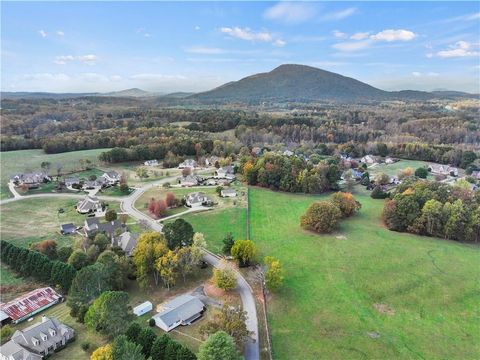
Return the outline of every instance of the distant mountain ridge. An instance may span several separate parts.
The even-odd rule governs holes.
[[[256,103],[264,101],[287,101],[300,102],[323,101],[357,102],[362,101],[405,100],[426,100],[439,97],[464,96],[473,96],[452,91],[431,93],[423,91],[407,90],[390,92],[382,90],[352,78],[306,65],[286,64],[278,67],[269,72],[252,75],[239,80],[227,83],[212,90],[193,95],[189,97],[204,102],[217,102],[222,103],[237,102]]]

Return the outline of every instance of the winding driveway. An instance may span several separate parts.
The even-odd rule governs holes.
[[[246,360],[260,360],[258,336],[258,322],[254,297],[250,286],[242,275],[236,271],[237,283],[237,290],[241,298],[243,309],[247,314],[247,322],[246,320],[247,329],[252,333],[252,338],[247,343],[244,350],[244,356]],[[161,232],[163,225],[136,209],[134,205],[137,200],[145,191],[154,187],[165,183],[174,181],[177,177],[169,177],[149,183],[140,187],[137,187],[133,193],[126,197],[121,198],[117,198],[109,196],[97,196],[99,199],[109,201],[120,201],[120,206],[121,210],[137,220],[140,220],[156,231]],[[24,199],[37,198],[59,197],[70,198],[84,198],[86,195],[62,193],[52,193],[29,195],[20,195],[12,185],[13,189],[9,187],[14,197],[12,198],[0,201],[0,205]],[[204,252],[204,260],[211,265],[222,269],[223,265],[219,257],[205,249]],[[211,171],[210,168],[204,171]]]

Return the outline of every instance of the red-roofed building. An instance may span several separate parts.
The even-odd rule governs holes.
[[[2,324],[9,322],[16,324],[27,319],[36,314],[62,301],[64,298],[50,287],[37,289],[21,296],[9,302],[0,304],[0,312],[3,316],[2,317],[8,316],[9,317],[2,320]]]

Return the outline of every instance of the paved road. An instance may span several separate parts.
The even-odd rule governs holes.
[[[247,312],[247,320],[246,322],[247,328],[252,334],[252,340],[247,343],[244,350],[244,356],[246,360],[260,360],[258,337],[258,322],[254,298],[251,287],[239,272],[235,272],[237,277],[237,286],[236,290],[239,292],[243,306],[243,310]],[[117,201],[121,201],[120,205],[122,212],[128,213],[132,217],[138,220],[141,220],[155,231],[162,232],[163,225],[136,209],[134,205],[140,196],[147,190],[153,187],[169,182],[175,181],[176,177],[170,177],[164,179],[152,182],[137,188],[133,193],[126,197],[121,198],[117,198],[106,196],[97,196],[100,200]],[[86,195],[61,193],[55,194],[39,194],[22,196],[13,190],[14,198],[0,201],[0,205],[24,199],[34,198],[51,197],[84,198]],[[204,256],[204,260],[211,265],[218,268],[223,266],[218,257],[205,250]],[[211,171],[211,169],[207,169],[206,171]]]

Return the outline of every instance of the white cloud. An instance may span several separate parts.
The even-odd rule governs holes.
[[[328,13],[321,18],[323,20],[328,21],[337,20],[341,20],[350,16],[356,13],[358,9],[354,7],[350,7],[343,10],[341,10],[334,12]]]
[[[122,79],[123,78],[119,75],[113,75],[109,77],[111,81],[121,81]]]
[[[316,12],[314,7],[309,3],[280,2],[267,9],[264,13],[264,18],[271,20],[279,21],[285,23],[290,24],[294,24],[304,22],[314,17]]]
[[[420,77],[422,74],[419,72],[412,72],[412,75],[415,77]]]
[[[37,73],[33,74],[25,74],[19,77],[23,80],[34,81],[47,81],[45,82],[54,81],[68,81],[71,79],[68,75],[61,73]]]
[[[40,36],[44,38],[47,37],[47,33],[43,30],[39,30],[38,32]]]
[[[367,48],[370,47],[370,46],[372,42],[368,40],[364,40],[366,41],[345,42],[338,43],[333,45],[332,47],[340,51],[347,52],[352,52],[362,50]]]
[[[61,65],[65,65],[69,62],[78,61],[88,65],[95,65],[95,64],[98,59],[99,58],[95,55],[91,54],[87,55],[77,56],[70,55],[66,55],[56,56],[53,62],[56,64]]]
[[[200,30],[200,25],[199,27],[198,25],[194,27],[194,31],[195,29],[196,31]]]
[[[62,30],[58,30],[57,32],[56,30],[56,34],[59,36],[64,36],[65,34]]]
[[[337,30],[336,30],[332,31],[332,32],[335,38],[337,38],[342,39],[347,37],[348,36],[347,34]]]
[[[248,28],[232,27],[234,28],[228,27],[222,27],[220,30],[221,32],[230,36],[234,38],[255,42],[268,42],[272,43],[277,46],[283,46],[287,43],[283,40],[275,37],[272,33],[265,31],[261,31],[255,32]]]
[[[141,35],[148,38],[149,37],[151,37],[151,34],[148,32],[147,32],[146,28],[142,27],[140,28],[138,28],[136,32]]]
[[[448,49],[437,52],[437,56],[444,58],[466,57],[479,56],[480,54],[479,52],[472,49],[472,44],[468,42],[464,41],[457,41],[454,45],[450,45]]]
[[[413,40],[416,36],[416,34],[411,31],[402,29],[395,30],[393,29],[388,29],[380,32],[374,35],[371,35],[370,38],[371,39],[375,41],[385,41],[389,42],[396,41],[409,41]]]
[[[440,74],[436,72],[430,72],[424,73],[416,71],[411,74],[415,77],[438,77]]]
[[[365,39],[369,37],[369,32],[358,32],[350,36],[350,39],[355,40],[361,40]]]
[[[130,79],[145,81],[149,81],[170,80],[176,80],[174,79],[180,80],[184,80],[188,78],[182,75],[167,75],[163,74],[147,73],[140,73],[142,74],[137,74],[130,76]]]

